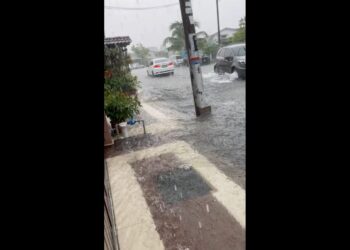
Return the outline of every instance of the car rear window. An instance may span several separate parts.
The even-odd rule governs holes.
[[[234,55],[233,50],[231,49],[227,49],[229,48],[225,49],[224,56],[225,57],[233,57]]]
[[[153,61],[156,63],[161,63],[168,62],[168,59],[158,59]]]
[[[246,51],[245,47],[241,47],[238,52],[238,56],[245,56],[246,55]]]
[[[232,48],[232,49],[234,53],[234,56],[237,56],[238,54],[238,50],[241,48],[239,47],[236,47]]]

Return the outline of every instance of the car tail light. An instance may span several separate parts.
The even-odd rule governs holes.
[[[171,61],[168,65],[168,66],[172,66],[173,64]]]
[[[160,65],[154,65],[153,68],[160,68]]]

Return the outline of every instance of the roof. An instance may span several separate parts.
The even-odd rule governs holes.
[[[239,43],[237,44],[236,44],[225,46],[225,48],[231,48],[243,46],[247,45],[244,43]]]
[[[225,30],[236,31],[239,29],[237,28],[223,28],[225,29],[221,29],[220,32],[220,33],[224,31]],[[213,37],[217,36],[218,32],[215,33],[209,36],[209,38],[213,38]]]
[[[119,36],[117,37],[111,37],[105,38],[105,39],[104,43],[107,44],[113,44],[121,46],[126,46],[130,44],[131,42],[131,40],[129,36]]]

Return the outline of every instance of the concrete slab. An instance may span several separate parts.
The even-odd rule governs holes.
[[[153,147],[107,159],[111,181],[111,186],[119,237],[121,244],[121,249],[154,249],[152,250],[164,249],[163,244],[157,232],[149,209],[130,163],[157,155],[168,153],[174,153],[180,160],[191,166],[215,189],[211,192],[216,198],[240,224],[245,230],[245,190],[231,180],[202,155],[192,149],[190,145],[183,141],[177,141],[175,142],[161,145],[157,147]]]

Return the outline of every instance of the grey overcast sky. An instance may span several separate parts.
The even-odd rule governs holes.
[[[142,43],[145,47],[160,47],[165,37],[170,36],[169,26],[173,21],[181,21],[180,5],[177,5],[166,8],[141,10],[131,10],[111,9],[105,8],[105,37],[120,36],[129,36],[132,40],[132,44]],[[196,28],[196,32],[201,31],[205,31],[209,35],[217,32],[216,0],[192,0],[192,6],[194,19],[200,23],[200,27]],[[245,0],[219,0],[220,29],[227,27],[238,28],[239,19],[245,16]],[[105,0],[105,6],[111,6],[127,8],[138,8],[160,6],[170,4],[179,3],[179,0]]]

